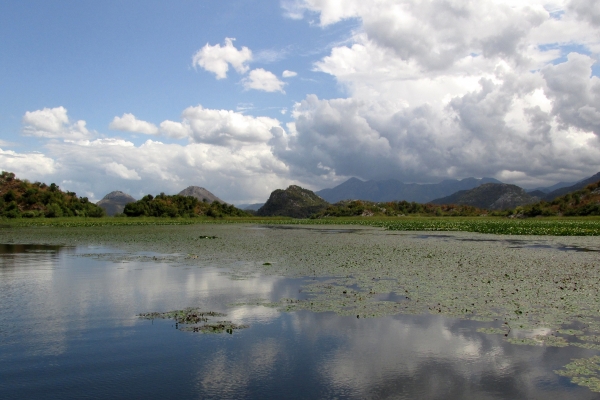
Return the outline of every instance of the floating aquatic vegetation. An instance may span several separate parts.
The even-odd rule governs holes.
[[[206,312],[196,308],[188,308],[181,310],[177,310],[166,312],[155,312],[138,314],[138,316],[145,319],[172,319],[181,324],[195,324],[201,322],[208,322],[209,318],[227,316],[224,314],[210,311]]]
[[[571,378],[572,382],[578,385],[587,387],[594,392],[600,392],[600,356],[595,356],[590,358],[575,359],[570,363],[565,366],[563,370],[555,370],[554,372],[559,375]]]
[[[569,344],[564,337],[560,336],[546,335],[537,335],[533,337],[517,338],[511,338],[505,339],[510,343],[520,345],[527,345],[540,346],[544,345],[550,347],[565,347],[569,346]]]
[[[226,314],[210,311],[203,311],[197,308],[188,308],[181,310],[177,310],[166,312],[155,312],[138,314],[138,317],[146,319],[173,319],[178,324],[187,325],[182,327],[176,326],[180,330],[193,332],[210,333],[221,333],[225,332],[231,334],[235,330],[243,329],[249,326],[237,324],[230,321],[213,321],[214,318],[227,316]]]
[[[230,321],[217,321],[217,322],[205,324],[198,326],[187,326],[179,329],[181,330],[193,332],[210,333],[227,333],[232,334],[234,330],[238,330],[243,329],[249,327],[246,325],[241,325],[233,323]]]
[[[600,236],[600,219],[594,217],[576,218],[539,218],[517,219],[481,217],[464,217],[432,218],[426,217],[396,218],[325,218],[321,219],[251,218],[216,219],[208,218],[154,218],[150,217],[142,218],[109,218],[85,218],[17,219],[11,221],[3,221],[2,228],[31,227],[61,227],[76,228],[99,227],[118,227],[173,226],[208,225],[215,226],[227,224],[265,224],[273,226],[286,225],[351,225],[380,227],[396,231],[454,231],[484,233],[502,235],[539,235],[562,236]],[[336,233],[343,233],[349,230],[337,228]]]
[[[506,328],[479,328],[478,327],[477,332],[489,334],[506,334],[508,333],[508,329]]]

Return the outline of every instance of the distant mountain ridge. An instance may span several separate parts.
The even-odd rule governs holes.
[[[447,204],[468,205],[490,210],[504,210],[538,202],[541,198],[529,195],[525,190],[518,186],[509,184],[499,183],[487,183],[469,190],[463,190],[448,196],[430,201],[434,204]]]
[[[123,213],[125,206],[128,204],[136,201],[137,200],[128,194],[121,191],[113,191],[108,194],[101,200],[95,203],[105,211],[106,215],[112,216]]]
[[[244,204],[238,204],[236,207],[240,208],[238,209],[247,210],[256,211],[266,203],[242,203]]]
[[[560,188],[556,190],[550,192],[546,194],[546,195],[543,199],[547,201],[551,201],[558,197],[560,197],[572,192],[574,192],[583,189],[587,186],[600,180],[600,171],[594,175],[588,178],[582,180],[570,186]]]
[[[545,194],[547,194],[553,191],[576,184],[576,182],[559,182],[555,184],[547,187],[539,187],[532,189],[527,189],[525,190],[529,193],[536,191],[542,192]]]
[[[335,203],[339,201],[357,199],[377,202],[396,201],[406,200],[421,203],[426,203],[434,199],[447,196],[461,190],[466,190],[471,189],[486,183],[502,183],[494,178],[467,178],[460,180],[456,180],[448,179],[436,184],[418,184],[414,183],[408,184],[402,182],[394,179],[378,181],[363,181],[357,178],[351,178],[343,183],[333,188],[325,189],[315,192],[318,196],[331,203]]]

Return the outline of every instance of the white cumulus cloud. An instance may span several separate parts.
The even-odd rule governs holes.
[[[298,75],[297,72],[292,71],[288,70],[284,70],[281,77],[286,78],[294,77]]]
[[[92,192],[98,194],[99,198],[114,190],[124,190],[139,199],[146,194],[157,194],[161,192],[176,194],[187,186],[194,185],[205,187],[225,201],[243,203],[264,201],[273,190],[297,181],[289,177],[287,166],[275,157],[267,143],[255,142],[236,147],[229,147],[208,143],[166,144],[148,139],[143,145],[133,145],[127,142],[94,141],[90,143],[62,142],[52,142],[47,147],[47,154],[43,157],[53,160],[55,167],[45,180],[70,181],[63,189],[83,193]]]
[[[224,110],[206,109],[200,106],[186,108],[182,114],[184,128],[189,131],[190,138],[193,142],[215,144],[225,146],[237,146],[253,143],[267,143],[271,138],[271,129],[280,125],[279,121],[275,119],[267,117],[258,117],[248,116],[241,113],[228,110]]]
[[[122,117],[115,116],[111,123],[109,125],[109,129],[113,130],[117,130],[131,132],[140,133],[152,135],[159,133],[159,129],[153,124],[142,120],[138,120],[133,114],[129,113],[124,113]]]
[[[167,120],[160,123],[160,131],[166,135],[170,137],[178,139],[183,138],[189,137],[192,132],[189,125],[185,122],[183,123]]]
[[[491,176],[513,179],[523,185],[561,180],[575,180],[600,171],[600,80],[591,73],[600,45],[593,2],[578,0],[557,3],[551,10],[544,1],[484,1],[478,2],[434,0],[428,2],[384,0],[364,1],[301,0],[285,5],[299,15],[317,17],[323,27],[353,17],[362,25],[355,29],[350,43],[335,46],[328,55],[315,63],[315,70],[332,75],[348,94],[348,98],[320,99],[311,95],[294,107],[288,133],[273,139],[273,152],[290,166],[293,175],[306,177],[355,176],[368,179],[395,178],[413,182],[438,181],[446,177]]]
[[[252,52],[248,47],[242,47],[239,51],[233,44],[234,39],[226,37],[224,47],[219,44],[212,46],[208,43],[193,56],[193,66],[199,66],[204,69],[215,74],[217,79],[223,79],[227,77],[227,73],[230,65],[239,73],[243,73],[247,72],[249,68],[247,63],[252,60]]]
[[[68,117],[66,108],[61,106],[54,108],[45,108],[41,110],[31,111],[27,111],[22,119],[23,127],[22,131],[24,135],[48,138],[69,139],[81,139],[91,136],[90,132],[87,130],[85,121],[81,120],[71,123]]]
[[[15,173],[19,178],[33,180],[37,180],[54,173],[57,166],[54,160],[41,153],[34,152],[20,153],[13,151],[0,149],[0,170]]]
[[[105,165],[104,166],[105,171],[110,175],[124,179],[129,180],[140,180],[141,178],[135,169],[129,169],[124,165],[113,161]]]
[[[285,93],[283,89],[285,83],[279,80],[276,75],[269,71],[260,68],[251,71],[248,75],[243,81],[243,85],[245,89],[252,89],[269,92],[278,92]]]

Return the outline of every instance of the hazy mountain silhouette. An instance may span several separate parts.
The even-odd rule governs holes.
[[[499,183],[487,183],[472,189],[459,191],[449,196],[433,200],[431,203],[436,204],[446,204],[469,205],[490,210],[498,210],[511,209],[520,206],[537,202],[541,198],[532,196],[523,189],[515,185]]]
[[[588,178],[582,180],[570,186],[560,188],[556,190],[550,192],[545,195],[544,200],[548,201],[552,201],[556,198],[572,192],[580,190],[584,188],[588,185],[596,182],[600,180],[600,171],[594,175]]]
[[[243,203],[245,204],[240,204],[236,206],[238,208],[243,210],[247,210],[256,211],[266,203]]]
[[[378,181],[363,181],[357,178],[351,178],[343,183],[333,188],[317,191],[316,194],[330,203],[334,203],[343,200],[350,200],[355,199],[379,202],[404,200],[422,203],[426,203],[434,199],[447,196],[460,190],[467,190],[486,183],[502,183],[494,178],[467,178],[460,180],[456,180],[448,179],[436,184],[407,184],[394,179]]]

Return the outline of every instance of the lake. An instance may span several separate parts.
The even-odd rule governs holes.
[[[560,242],[523,238],[516,242],[490,236],[409,234],[394,237],[381,230],[323,229],[282,229],[247,227],[197,227],[182,231],[194,238],[197,252],[165,252],[164,245],[119,246],[117,241],[84,239],[80,244],[50,243],[53,233],[26,232],[23,238],[42,237],[45,244],[5,243],[0,248],[0,399],[133,398],[311,398],[478,399],[598,399],[600,395],[555,373],[573,360],[599,355],[596,349],[569,346],[517,345],[506,338],[533,337],[514,328],[506,335],[485,333],[485,329],[503,330],[504,319],[459,318],[439,305],[441,311],[417,312],[408,306],[419,299],[431,299],[428,291],[400,290],[398,274],[389,285],[391,273],[379,276],[386,267],[369,270],[372,288],[356,270],[342,275],[339,271],[349,260],[336,259],[335,266],[316,273],[314,254],[303,259],[290,244],[291,259],[276,255],[271,247],[258,256],[249,249],[257,244],[240,243],[242,250],[225,249],[237,241],[227,238],[231,229],[272,245],[283,239],[326,248],[320,258],[337,250],[351,254],[362,242],[370,255],[360,262],[382,263],[381,259],[414,261],[408,250],[421,251],[424,262],[435,258],[436,249],[474,246],[474,252],[487,242],[469,242],[484,239],[527,261],[530,254],[548,254],[548,259],[564,258],[584,263],[596,259],[594,253],[565,250],[589,248],[588,241],[577,247],[577,239]],[[220,313],[192,326],[218,326],[223,320],[240,329],[195,332],[171,319],[139,317],[145,313],[162,313],[191,307],[198,313]],[[378,257],[373,243],[388,243],[397,249],[410,242],[406,252],[393,258],[383,251]],[[574,329],[584,329],[575,321],[566,321]],[[476,311],[487,316],[484,306]],[[537,333],[549,334],[537,326]]]

